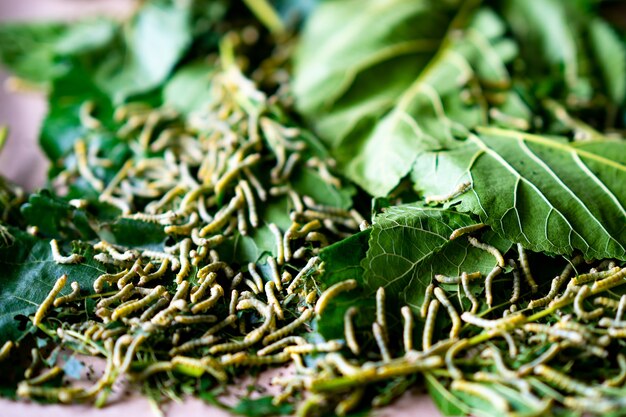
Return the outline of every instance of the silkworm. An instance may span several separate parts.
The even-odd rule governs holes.
[[[339,402],[335,408],[335,414],[340,417],[346,416],[358,406],[365,392],[365,388],[361,387],[354,390],[347,395],[343,400]]]
[[[33,319],[33,323],[36,327],[40,325],[45,315],[49,308],[53,303],[56,297],[65,285],[67,281],[67,276],[65,274],[58,278],[50,291],[46,297],[42,302],[38,308]]]
[[[403,341],[405,353],[413,349],[413,330],[414,324],[413,315],[409,306],[403,306],[401,309],[401,314],[403,318],[404,322],[403,331]]]
[[[377,322],[372,324],[372,329],[376,343],[381,354],[383,362],[388,362],[392,359],[387,344],[385,335],[381,325]]]
[[[42,398],[54,402],[59,401],[63,403],[70,403],[76,394],[80,393],[81,388],[62,388],[43,386],[31,386],[27,381],[18,382],[16,393],[19,397],[28,398]]]
[[[153,223],[163,225],[171,225],[180,215],[172,211],[168,211],[160,214],[136,213],[130,214],[126,214],[121,217],[125,218],[135,220],[148,223]],[[142,256],[146,256],[145,254]]]
[[[191,235],[192,230],[196,227],[199,222],[199,217],[196,212],[192,212],[189,217],[188,221],[184,224],[178,225],[169,225],[164,228],[164,232],[167,234],[171,234],[187,236]]]
[[[429,308],[429,304],[432,297],[433,296],[434,286],[433,284],[429,284],[426,289],[425,291],[424,300],[420,309],[420,317],[425,318],[427,314]]]
[[[72,254],[68,256],[61,256],[58,243],[56,239],[52,239],[50,242],[51,252],[54,262],[58,264],[75,264],[80,263],[84,261],[84,257],[80,255],[76,254]]]
[[[535,281],[532,275],[525,250],[522,245],[518,242],[517,247],[519,258],[519,262],[522,268],[523,274],[526,281],[530,288],[532,293],[536,293],[538,289],[538,286]]]
[[[237,365],[258,366],[287,363],[291,357],[290,353],[282,352],[274,355],[258,356],[243,352],[239,352],[232,355],[229,355],[222,359],[221,363],[224,365]]]
[[[477,248],[487,252],[493,256],[496,259],[497,265],[504,269],[505,266],[505,262],[503,257],[499,250],[493,246],[480,242],[475,238],[471,236],[468,236],[468,242],[473,246]]]
[[[302,312],[301,316],[296,319],[287,325],[272,332],[263,338],[263,344],[266,345],[274,341],[282,338],[288,335],[294,331],[309,320],[313,314],[313,309],[307,308]]]
[[[563,399],[563,404],[571,410],[587,415],[591,414],[596,415],[609,415],[618,410],[619,405],[613,402],[598,398],[592,398],[570,397],[568,396]]]
[[[454,359],[459,352],[467,347],[469,343],[467,339],[463,339],[454,344],[450,348],[445,355],[445,363],[447,367],[450,377],[455,380],[462,380],[463,376],[462,372],[456,367],[454,363]]]
[[[154,273],[140,275],[140,279],[138,285],[142,286],[153,280],[161,278],[168,270],[170,266],[170,262],[169,258],[162,259],[162,261],[157,271],[153,272]]]
[[[169,372],[173,370],[174,366],[171,362],[167,361],[162,361],[160,362],[156,362],[151,364],[145,368],[142,372],[138,374],[133,376],[133,380],[138,381],[142,381],[147,379],[153,375],[157,373],[164,372]]]
[[[276,260],[278,265],[283,265],[285,260],[284,253],[283,240],[283,236],[280,230],[276,224],[272,223],[268,226],[274,237],[277,251],[276,252]]]
[[[437,273],[434,277],[437,282],[445,284],[457,284],[461,283],[461,280],[462,276],[449,277],[444,275],[438,274]],[[467,274],[466,274],[468,279],[471,280],[480,278],[482,275],[480,271],[479,271],[471,273]]]
[[[125,317],[135,311],[145,308],[153,302],[162,297],[167,291],[165,287],[160,285],[153,289],[150,293],[141,299],[136,301],[133,301],[124,305],[117,307],[113,312],[111,316],[111,320],[117,320],[120,318]]]
[[[185,193],[187,189],[187,187],[178,183],[177,185],[167,191],[159,200],[148,203],[145,208],[145,211],[150,214],[157,214],[157,212],[165,206],[173,202],[175,198]]]
[[[509,265],[513,268],[512,272],[513,276],[513,289],[511,297],[509,301],[510,303],[514,303],[518,301],[521,291],[521,281],[519,272],[516,265],[515,260],[509,259]]]
[[[425,200],[426,204],[435,203],[442,203],[451,200],[464,193],[471,187],[471,182],[465,182],[460,184],[450,193],[446,195],[439,195],[427,196]]]
[[[283,287],[282,288],[282,283],[277,263],[275,259],[275,258],[271,256],[267,258],[267,264],[269,265],[270,269],[271,276],[276,288],[278,291],[282,291]]]
[[[434,289],[434,294],[441,304],[445,307],[452,322],[452,326],[450,332],[450,338],[454,339],[458,337],[460,333],[461,329],[461,320],[457,312],[454,307],[445,294],[445,292],[440,288],[438,287]]]
[[[584,339],[583,335],[576,331],[563,329],[547,325],[536,323],[527,323],[523,325],[523,330],[527,332],[540,333],[545,334],[565,339],[573,343],[578,345],[583,343]]]
[[[130,283],[125,285],[122,289],[115,294],[107,298],[103,298],[95,305],[99,308],[103,308],[107,307],[116,302],[120,301],[124,301],[134,294],[134,284]]]
[[[595,281],[591,289],[593,294],[595,294],[614,287],[621,284],[625,282],[623,278],[626,278],[626,268],[622,268],[622,269],[606,278],[599,281]]]
[[[9,357],[14,346],[14,342],[12,341],[8,341],[4,343],[0,349],[0,362],[2,362],[9,358]]]
[[[595,319],[599,317],[603,314],[604,310],[602,307],[599,307],[590,312],[585,311],[583,304],[586,297],[590,295],[591,291],[588,286],[583,286],[578,292],[574,300],[574,311],[579,318],[583,320],[591,320]]]
[[[305,240],[307,242],[318,242],[322,248],[328,246],[329,243],[327,237],[323,234],[319,232],[310,232],[306,235]],[[295,253],[294,254],[294,258],[296,258]]]
[[[288,294],[294,293],[295,288],[299,285],[301,279],[317,266],[319,259],[316,255],[315,257],[310,258],[306,265],[305,265],[293,279],[287,289]]]
[[[328,288],[322,293],[317,302],[314,310],[317,315],[321,315],[328,305],[331,299],[332,299],[342,292],[353,290],[357,287],[357,281],[353,279],[342,281],[334,284]]]
[[[252,291],[255,294],[259,294],[261,291],[257,286],[255,282],[250,279],[245,279],[244,282]]]
[[[169,300],[165,298],[160,298],[151,306],[140,316],[140,321],[143,322],[150,320],[164,307],[168,304],[169,304]]]
[[[380,327],[381,334],[386,342],[388,342],[388,330],[386,314],[386,296],[384,287],[378,287],[376,294],[376,321]]]
[[[204,237],[207,235],[214,233],[221,228],[227,225],[231,218],[234,213],[240,208],[243,203],[243,198],[241,194],[238,194],[230,200],[229,204],[217,213],[214,218],[212,222],[200,229],[199,234],[200,237]],[[222,234],[226,235],[228,234],[226,231]]]
[[[620,370],[619,374],[612,378],[605,380],[604,385],[611,387],[619,387],[623,386],[624,382],[626,382],[626,356],[622,353],[618,353],[617,360]]]
[[[491,346],[484,351],[483,354],[488,357],[492,358],[497,371],[504,377],[512,380],[517,379],[517,373],[511,370],[507,367],[500,351],[500,350],[493,346]]]
[[[597,297],[593,299],[594,304],[604,306],[612,309],[617,310],[619,306],[619,301],[611,299],[612,298],[602,297]]]
[[[117,328],[115,329],[110,329],[104,330],[100,333],[98,338],[101,340],[106,340],[111,338],[115,338],[122,335],[123,334],[128,330],[124,328]]]
[[[584,384],[572,378],[567,375],[552,368],[546,365],[541,364],[536,366],[533,370],[534,373],[542,377],[551,384],[567,392],[574,393],[591,397],[599,397],[601,392]]]
[[[94,175],[89,166],[87,155],[87,145],[83,139],[77,139],[74,143],[74,152],[76,156],[77,167],[80,174],[97,192],[102,192],[104,188],[103,182]]]
[[[250,274],[256,286],[259,290],[259,293],[264,287],[264,285],[262,277],[261,277],[256,269],[256,264],[252,262],[251,261],[248,265],[248,271]]]
[[[275,342],[259,350],[257,353],[258,356],[264,356],[269,354],[286,346],[293,344],[302,345],[307,344],[307,340],[302,337],[298,336],[288,336]]]
[[[220,195],[223,193],[228,185],[235,180],[241,170],[245,167],[249,167],[257,163],[261,160],[261,155],[257,153],[246,156],[238,165],[237,165],[222,175],[222,177],[216,182],[215,187],[215,194]]]
[[[471,309],[470,310],[471,313],[475,313],[478,309],[479,307],[479,303],[477,299],[471,291],[469,283],[468,273],[463,272],[461,276],[461,281],[462,285],[465,295],[470,301],[472,305]]]
[[[453,240],[466,234],[469,234],[481,229],[487,226],[486,224],[482,223],[477,223],[479,224],[470,225],[455,229],[452,233],[449,238],[449,240]]]
[[[220,338],[210,335],[208,336],[203,336],[199,338],[191,340],[177,347],[173,348],[169,351],[170,356],[174,356],[196,349],[196,348],[209,346],[217,342]]]
[[[131,268],[126,274],[119,278],[117,282],[117,286],[120,290],[136,277],[141,269],[141,264],[140,260],[137,260]]]
[[[237,309],[236,308],[237,305],[239,300],[239,292],[235,289],[234,288],[231,292],[231,297],[229,303],[229,314],[231,315],[236,314]]]
[[[608,331],[609,336],[616,338],[626,338],[626,328],[617,329],[615,328],[609,328]]]
[[[599,280],[610,276],[620,271],[620,267],[615,267],[610,269],[603,271],[592,272],[584,274],[579,275],[571,279],[574,285],[580,285]]]
[[[267,193],[260,182],[253,173],[248,167],[244,167],[243,170],[244,173],[257,194],[260,200],[264,202],[267,200]]]
[[[191,310],[193,314],[201,313],[210,309],[215,305],[224,294],[224,290],[219,284],[215,284],[215,285],[211,287],[211,294],[209,298],[192,306]]]
[[[357,340],[356,333],[353,321],[353,317],[358,313],[358,309],[355,307],[349,307],[344,314],[344,336],[348,347],[355,356],[358,356],[360,352],[360,347]]]
[[[520,313],[508,315],[508,316],[498,319],[492,320],[481,318],[476,316],[472,313],[468,312],[464,312],[461,316],[462,320],[468,323],[482,328],[491,329],[511,329],[524,322],[526,319],[524,315]]]
[[[284,313],[274,291],[275,285],[273,281],[268,281],[265,285],[265,289],[266,297],[270,306],[274,309],[275,314],[280,320],[284,320]]]
[[[55,378],[64,372],[59,366],[55,366],[42,373],[38,376],[34,378],[28,379],[27,383],[31,386],[39,385],[49,381]]]
[[[341,350],[343,344],[339,341],[335,340],[331,340],[331,341],[314,344],[308,344],[285,347],[284,352],[298,354],[320,353],[331,352],[335,352]]]
[[[170,322],[177,311],[185,311],[187,308],[187,302],[184,300],[178,299],[180,300],[172,301],[167,308],[161,311],[152,318],[150,322],[158,326],[167,326]]]
[[[284,261],[288,263],[291,259],[292,255],[290,243],[290,240],[294,238],[296,230],[299,226],[299,223],[294,222],[285,233],[283,236],[283,241],[282,243],[283,247]]]
[[[351,217],[351,213],[344,209],[332,206],[329,206],[318,204],[312,197],[304,195],[303,200],[304,204],[310,209],[314,211],[332,214],[332,215],[340,217]]]
[[[54,307],[58,307],[64,304],[75,300],[79,297],[80,293],[80,285],[75,281],[71,283],[72,292],[69,294],[55,299],[53,303]]]
[[[488,274],[485,280],[485,294],[487,303],[490,308],[493,303],[493,299],[492,284],[495,277],[499,275],[504,269],[499,266],[495,266]]]
[[[459,379],[455,379],[451,385],[451,389],[479,397],[486,401],[490,404],[497,410],[504,413],[509,413],[509,405],[506,399],[501,396],[495,391],[482,384],[473,383]]]
[[[437,313],[440,305],[439,301],[435,299],[430,302],[428,306],[428,310],[425,319],[424,330],[422,336],[422,346],[423,350],[429,349],[432,345],[432,339],[434,332],[435,325]]]
[[[138,253],[134,251],[126,251],[123,253],[119,252],[117,248],[109,243],[105,241],[100,241],[98,244],[94,245],[94,249],[104,251],[110,255],[114,260],[126,262],[124,261],[134,261],[138,257]]]
[[[161,262],[165,262],[165,260],[168,260],[172,271],[177,271],[180,267],[180,263],[178,259],[173,255],[162,252],[154,251],[150,250],[146,250],[142,252],[142,257],[144,257]]]
[[[202,337],[206,337],[214,334],[236,322],[237,318],[236,314],[231,314],[224,319],[224,320],[210,328],[204,333]]]
[[[217,274],[214,272],[209,272],[207,276],[203,280],[199,286],[194,288],[197,290],[190,295],[191,302],[195,303],[202,299],[205,295],[207,290],[214,284],[217,278]]]

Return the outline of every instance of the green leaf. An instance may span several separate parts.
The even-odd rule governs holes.
[[[626,259],[626,146],[626,142],[619,140],[595,140],[570,144],[566,141],[495,128],[481,128],[478,135],[472,135],[464,145],[455,149],[421,155],[416,163],[412,175],[418,189],[428,195],[449,193],[460,183],[467,181],[472,185],[471,191],[461,196],[462,204],[460,209],[479,215],[482,222],[488,224],[500,235],[533,251],[568,255],[579,249],[586,258],[604,259],[611,258]]]
[[[16,229],[9,229],[16,239],[12,246],[0,248],[0,269],[3,273],[0,277],[0,343],[10,340],[15,340],[24,332],[15,317],[19,315],[27,316],[34,313],[45,298],[58,278],[64,274],[68,274],[68,284],[61,292],[62,296],[71,292],[70,282],[77,281],[84,293],[92,293],[93,281],[101,274],[105,272],[93,259],[93,252],[90,247],[80,251],[86,260],[83,264],[65,265],[55,263],[52,258],[49,240],[37,238]],[[63,253],[70,253],[70,246],[61,247]]]
[[[131,22],[124,38],[125,47],[111,52],[100,66],[96,75],[96,82],[116,103],[124,101],[128,96],[146,92],[160,85],[170,74],[173,68],[183,56],[192,42],[191,24],[190,20],[191,14],[190,8],[179,2],[149,2],[143,6]]]
[[[355,187],[350,184],[346,184],[339,188],[323,180],[318,172],[309,168],[304,167],[294,174],[292,181],[293,189],[301,195],[306,195],[311,197],[320,204],[344,209],[348,209],[352,207],[352,198],[356,192]]]
[[[207,105],[211,99],[212,95],[210,89],[210,77],[214,69],[211,65],[199,62],[185,66],[177,70],[172,77],[164,87],[163,92],[163,101],[184,114],[188,114],[195,110],[201,109],[203,105]]]
[[[599,19],[594,19],[589,26],[590,43],[603,79],[605,87],[609,96],[614,103],[619,104],[623,103],[626,93],[626,50],[623,42],[606,22]]]
[[[272,404],[273,396],[266,396],[255,399],[242,398],[238,404],[233,407],[230,411],[235,414],[250,417],[265,417],[281,415],[289,415],[293,413],[294,409],[291,404],[283,404],[276,406]]]
[[[462,238],[448,240],[451,233],[458,228],[472,225],[477,223],[473,216],[448,209],[426,207],[416,204],[391,207],[375,218],[367,255],[361,264],[364,269],[364,280],[367,289],[371,292],[382,286],[387,290],[388,298],[400,303],[406,304],[416,311],[421,307],[425,289],[431,282],[434,274],[457,276],[464,272],[481,271],[485,276],[496,264],[494,257],[486,252],[471,246],[467,240]],[[504,254],[510,247],[510,242],[499,238],[490,230],[481,235],[481,240],[495,246]]]
[[[470,411],[466,405],[443,385],[432,373],[425,373],[425,383],[427,391],[440,412],[445,416],[464,416],[468,415]]]
[[[488,101],[473,86],[480,85],[485,92],[494,87],[508,88],[511,82],[504,61],[511,58],[510,42],[502,38],[506,29],[502,21],[489,9],[482,9],[472,14],[470,7],[461,8],[456,17],[429,1],[401,2],[360,1],[358,6],[344,1],[324,3],[313,15],[303,35],[303,40],[296,59],[294,89],[300,111],[312,121],[316,130],[329,146],[348,177],[374,196],[385,196],[410,172],[412,163],[422,151],[439,149],[456,137],[466,137],[469,128],[485,123],[489,120]],[[517,124],[528,124],[530,113],[515,95],[505,90],[497,114],[507,114],[499,119],[515,119]],[[356,6],[360,11],[356,20],[344,17],[352,12]],[[465,27],[458,27],[458,22],[469,22]]]

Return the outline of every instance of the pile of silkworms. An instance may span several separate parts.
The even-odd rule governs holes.
[[[626,358],[620,351],[626,332],[626,298],[613,290],[625,282],[626,270],[606,261],[581,274],[585,262],[576,256],[545,290],[535,279],[524,249],[518,246],[514,260],[473,236],[483,225],[456,230],[450,239],[468,239],[470,244],[495,256],[497,266],[486,276],[469,270],[456,277],[436,275],[426,290],[418,317],[408,305],[400,308],[402,343],[393,342],[394,323],[388,322],[385,288],[376,292],[376,313],[367,329],[356,325],[357,307],[345,309],[343,339],[313,341],[307,330],[339,293],[356,289],[358,281],[347,279],[321,291],[317,279],[323,266],[317,255],[322,248],[369,226],[357,211],[322,204],[292,188],[292,178],[297,169],[309,168],[331,187],[341,188],[341,181],[332,174],[332,162],[309,152],[310,145],[297,128],[285,127],[271,110],[269,99],[233,67],[212,75],[212,100],[201,110],[184,117],[169,108],[154,108],[142,103],[123,104],[114,114],[121,126],[116,135],[129,142],[133,154],[112,177],[99,174],[113,165],[89,136],[75,142],[75,164],[60,176],[63,187],[81,178],[99,192],[99,201],[117,207],[124,218],[160,225],[169,237],[163,250],[130,248],[107,241],[93,242],[94,257],[104,272],[93,282],[94,295],[87,296],[69,274],[60,277],[31,320],[61,348],[106,359],[105,371],[94,383],[48,387],[46,383],[64,374],[59,364],[45,367],[41,352],[33,348],[33,359],[16,391],[22,397],[64,402],[91,402],[103,406],[118,380],[163,387],[174,378],[208,378],[225,385],[249,368],[294,363],[293,371],[272,381],[283,389],[273,402],[297,401],[299,416],[322,415],[331,410],[341,417],[361,406],[384,406],[408,389],[418,375],[482,399],[503,413],[516,411],[506,390],[518,391],[534,415],[540,415],[557,403],[582,412],[609,413],[626,405],[619,389],[626,383]],[[273,239],[274,250],[261,261],[242,264],[224,261],[219,249],[236,238],[264,232]],[[53,261],[67,265],[84,262],[85,256],[50,240]],[[567,374],[584,375],[576,366],[579,358],[604,364],[601,369],[615,369],[614,374],[575,379]],[[93,103],[84,103],[80,113],[83,126],[97,133],[102,126]],[[265,209],[278,201],[287,201],[287,227],[267,220]],[[87,321],[62,320],[63,309],[88,310],[87,301],[96,301]],[[492,290],[494,284],[511,290],[506,300]],[[0,361],[11,355],[12,341],[0,349]],[[73,199],[72,205],[85,209],[91,202]],[[474,294],[482,284],[485,292],[484,301]],[[363,344],[366,332],[375,343]],[[68,284],[73,291],[58,296]]]

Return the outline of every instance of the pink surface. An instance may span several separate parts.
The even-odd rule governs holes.
[[[44,183],[47,164],[37,144],[37,138],[41,120],[47,110],[44,98],[37,94],[11,94],[3,88],[0,91],[0,125],[10,125],[9,139],[4,150],[0,155],[0,174],[28,189],[36,188]],[[130,0],[0,0],[0,21],[70,19],[96,13],[105,13],[109,15],[122,15],[131,10],[134,2]],[[103,409],[98,409],[83,405],[62,406],[58,405],[44,405],[16,402],[0,399],[0,417],[18,416],[23,417],[39,416],[54,417],[110,417],[125,416],[140,417],[156,415],[147,400],[141,397],[134,396],[112,404]],[[440,415],[428,397],[418,393],[408,393],[392,406],[376,412],[375,416],[386,417],[402,417],[407,416],[434,417]],[[227,412],[209,406],[197,399],[189,398],[180,403],[172,403],[165,410],[168,417],[209,415],[213,417],[230,416]],[[0,83],[4,85],[8,77],[7,73],[0,70]]]

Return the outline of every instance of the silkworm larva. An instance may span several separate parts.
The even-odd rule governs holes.
[[[31,386],[39,385],[49,381],[55,378],[59,375],[63,373],[63,369],[57,366],[55,366],[35,377],[28,380],[27,383]]]
[[[275,284],[276,288],[278,291],[282,291],[283,287],[282,288],[282,283],[276,260],[272,257],[271,256],[267,258],[267,264],[269,265],[272,278],[272,279]]]
[[[76,158],[78,170],[81,176],[98,192],[102,192],[104,188],[103,182],[94,175],[89,166],[87,155],[87,145],[83,139],[77,139],[74,143],[74,151]]]
[[[58,307],[66,303],[73,301],[79,297],[80,293],[80,285],[75,281],[71,283],[72,292],[69,294],[65,296],[60,297],[54,300],[54,304],[53,302],[54,307]]]
[[[513,276],[513,290],[509,302],[513,304],[513,303],[517,302],[520,296],[521,292],[521,279],[516,263],[513,259],[509,259],[509,265],[513,268],[512,272]]]
[[[618,338],[626,338],[626,328],[622,328],[618,329],[614,328],[610,328],[608,329],[608,333],[611,337]]]
[[[451,235],[450,234],[449,240],[453,240],[466,234],[470,234],[487,226],[483,223],[479,223],[477,224],[471,225],[459,228],[454,230]]]
[[[414,321],[412,312],[409,306],[405,306],[401,308],[401,314],[403,318],[404,322],[403,331],[403,339],[404,349],[406,353],[413,349],[413,333]]]
[[[349,376],[362,375],[367,374],[371,376],[376,373],[376,369],[377,368],[373,367],[366,371],[360,366],[354,365],[344,358],[344,356],[339,353],[335,352],[331,352],[326,355],[324,359],[327,363],[331,365],[338,370],[341,375],[345,376]]]
[[[374,336],[376,342],[382,357],[383,362],[388,362],[392,359],[385,339],[385,335],[383,330],[379,323],[375,322],[372,326],[372,329]]]
[[[142,381],[157,373],[164,372],[169,372],[173,370],[174,366],[171,362],[167,361],[163,361],[157,362],[151,364],[144,369],[140,374],[134,375],[132,379],[135,381]]]
[[[293,278],[291,273],[287,271],[283,271],[281,278],[281,281],[283,284],[291,282],[291,281]]]
[[[234,213],[240,208],[243,203],[243,197],[239,194],[231,199],[228,205],[224,209],[219,211],[215,216],[212,222],[202,228],[199,232],[199,237],[204,237],[207,235],[215,233],[218,230],[224,227],[229,221]]]
[[[192,212],[189,217],[188,221],[184,224],[178,225],[169,225],[164,228],[164,232],[167,234],[174,234],[178,235],[189,236],[194,228],[196,227],[199,222],[199,217],[196,212]]]
[[[483,243],[479,242],[476,238],[469,236],[468,240],[471,245],[477,248],[485,251],[489,253],[496,259],[497,263],[501,268],[505,268],[505,262],[503,257],[499,250],[493,246]]]
[[[184,356],[176,356],[172,358],[171,362],[173,366],[173,370],[189,376],[195,377],[199,377],[203,375],[207,370],[205,365],[202,360]]]
[[[61,256],[58,243],[56,239],[51,239],[50,242],[51,252],[54,262],[58,264],[75,264],[80,263],[84,261],[84,257],[80,255],[76,254],[72,254],[68,256]]]
[[[275,315],[273,309],[268,309],[268,313],[264,321],[261,325],[250,332],[244,337],[244,342],[256,343],[256,342],[260,341],[263,336],[269,331],[275,327]]]
[[[537,323],[527,323],[523,325],[523,329],[527,332],[539,333],[546,334],[568,340],[573,343],[578,345],[584,343],[584,338],[582,334],[576,331],[570,330],[560,329],[556,327],[551,326]]]
[[[220,245],[225,240],[225,236],[219,234],[211,236],[206,238],[200,237],[199,233],[199,229],[195,228],[191,232],[191,237],[194,244],[200,247],[205,247],[209,249]]]
[[[307,344],[307,340],[302,337],[298,336],[288,336],[275,342],[259,350],[257,353],[258,356],[264,356],[276,351],[286,346],[293,344],[302,345]]]
[[[599,280],[607,277],[619,272],[620,268],[619,267],[615,267],[608,270],[588,273],[579,275],[571,279],[575,285],[580,285]]]
[[[98,244],[94,245],[94,249],[104,251],[110,255],[114,260],[121,261],[134,261],[138,256],[138,252],[128,250],[121,253],[116,247],[105,241],[100,241]]]
[[[4,343],[0,349],[0,362],[4,361],[10,356],[11,350],[12,350],[14,346],[14,342],[12,341],[8,341]]]
[[[480,327],[488,329],[510,329],[515,327],[524,322],[526,319],[524,315],[520,313],[512,314],[502,318],[493,320],[486,319],[476,316],[472,313],[468,312],[464,312],[461,316],[462,320],[470,324]]]
[[[191,271],[191,265],[189,257],[189,253],[191,248],[191,239],[187,238],[181,242],[179,259],[180,265],[180,269],[176,276],[175,282],[180,285],[184,279],[188,276]]]
[[[134,294],[135,290],[134,285],[131,283],[125,285],[122,289],[115,294],[111,296],[106,298],[102,298],[97,304],[97,308],[103,308],[107,307],[116,302],[122,302],[126,300]]]
[[[345,416],[357,407],[362,399],[365,392],[365,388],[358,388],[353,391],[349,393],[346,397],[339,402],[335,408],[335,414],[340,417]]]
[[[248,265],[248,271],[252,278],[256,286],[259,290],[259,291],[263,289],[264,285],[262,277],[261,277],[256,269],[256,264],[252,262],[251,261]]]
[[[196,348],[209,346],[217,342],[220,338],[210,335],[208,336],[203,336],[199,338],[191,340],[181,345],[170,350],[169,355],[174,356],[196,349]]]
[[[146,275],[141,275],[138,285],[142,286],[153,280],[161,278],[168,270],[170,266],[170,259],[166,258],[162,260],[162,261],[160,266],[157,271]]]
[[[574,393],[590,397],[599,397],[600,393],[599,391],[556,370],[546,365],[541,364],[534,367],[533,372],[537,375],[541,376],[549,383],[567,392]]]
[[[485,294],[487,303],[490,308],[493,303],[492,283],[496,276],[497,276],[504,270],[499,266],[495,266],[488,274],[485,280]]]
[[[50,291],[46,297],[42,302],[38,308],[34,316],[33,323],[36,327],[40,324],[49,308],[53,303],[54,300],[59,293],[65,285],[67,281],[67,276],[65,274],[58,278]]]
[[[619,404],[598,398],[592,398],[572,397],[568,396],[563,399],[563,404],[570,409],[583,414],[584,415],[609,415],[618,410]]]
[[[212,308],[219,300],[224,294],[224,290],[219,284],[215,284],[215,285],[211,287],[211,294],[209,298],[192,306],[191,310],[193,314],[197,314],[208,310]]]
[[[260,182],[248,167],[243,167],[243,171],[247,178],[250,183],[255,190],[260,200],[264,202],[267,200],[267,192],[263,187]]]
[[[459,316],[457,312],[454,307],[445,294],[445,292],[440,288],[438,287],[434,289],[434,294],[441,304],[445,307],[452,322],[452,325],[449,338],[454,339],[458,337],[460,333],[462,324]]]
[[[331,340],[331,341],[314,344],[308,344],[285,347],[284,352],[298,354],[305,354],[323,352],[336,352],[342,349],[343,345],[340,341],[335,340]]]
[[[626,276],[626,268],[622,268],[622,269],[606,278],[599,281],[595,281],[591,289],[593,294],[595,294],[614,287],[623,283],[626,282],[624,279]]]
[[[274,291],[275,285],[273,281],[268,281],[265,285],[265,291],[267,299],[269,304],[274,310],[275,314],[280,320],[284,320],[284,313]]]
[[[109,329],[105,330],[100,333],[99,338],[101,340],[106,340],[110,338],[115,338],[123,334],[127,331],[126,329],[122,327],[123,328]]]
[[[339,282],[334,284],[328,288],[322,293],[317,302],[314,310],[317,315],[321,315],[327,306],[331,299],[332,299],[342,292],[347,291],[354,290],[357,286],[357,281],[353,279],[348,280]],[[384,310],[383,313],[384,316]]]
[[[241,298],[237,305],[237,310],[254,309],[259,313],[262,317],[267,318],[270,307],[262,301],[254,297],[246,298],[241,297]]]
[[[234,314],[230,314],[232,315],[227,316],[224,320],[210,328],[204,333],[202,337],[206,337],[214,334],[236,322],[237,318],[238,317]]]
[[[425,291],[424,300],[420,309],[420,317],[425,318],[427,314],[429,307],[430,300],[432,299],[434,289],[434,285],[433,284],[429,284],[426,289]]]
[[[501,375],[505,378],[513,380],[517,378],[517,373],[511,370],[507,367],[500,351],[500,350],[493,346],[488,348],[484,352],[484,354],[493,359],[496,369]]]
[[[623,386],[626,381],[626,356],[622,353],[617,354],[617,360],[620,370],[619,374],[612,378],[605,380],[604,385],[611,387],[619,387]]]
[[[344,334],[347,346],[355,356],[358,356],[360,352],[360,347],[357,340],[356,333],[353,321],[353,317],[358,313],[358,309],[355,307],[351,307],[346,310],[344,317]]]
[[[442,203],[451,200],[467,191],[471,186],[471,182],[465,182],[460,184],[450,193],[446,195],[439,195],[427,196],[425,200],[427,204],[432,203]]]
[[[430,302],[428,306],[428,311],[425,320],[424,331],[422,337],[422,345],[423,350],[429,349],[432,345],[432,338],[433,336],[437,313],[440,305],[439,301],[435,299]]]
[[[519,262],[522,268],[523,274],[526,281],[530,288],[532,293],[536,293],[538,289],[538,286],[535,281],[533,277],[531,272],[530,267],[525,250],[522,245],[518,242],[517,246],[519,257]]]
[[[251,154],[245,157],[241,162],[225,173],[222,176],[215,184],[215,195],[221,195],[225,190],[228,185],[235,180],[241,170],[245,167],[249,167],[259,162],[261,158],[260,154],[254,153],[256,154]]]
[[[386,314],[386,296],[384,287],[378,287],[376,294],[376,322],[379,324],[382,337],[384,338],[385,342],[388,342],[388,330]]]
[[[449,277],[444,275],[438,274],[437,273],[434,277],[437,282],[447,284],[457,284],[461,283],[461,280],[462,276]],[[467,274],[468,279],[471,280],[480,278],[483,275],[478,271],[479,272],[475,272]]]
[[[595,297],[593,301],[595,305],[599,305],[616,310],[618,309],[619,305],[619,301],[606,297]]]
[[[620,298],[615,318],[615,321],[618,322],[622,321],[623,316],[626,308],[626,295],[622,295]]]
[[[263,344],[266,345],[274,341],[282,338],[288,335],[294,331],[300,326],[305,323],[310,319],[313,314],[313,309],[307,308],[302,312],[301,316],[296,319],[287,325],[267,335],[263,340]]]
[[[244,180],[239,180],[239,186],[243,193],[248,209],[248,213],[250,224],[255,228],[259,226],[259,222],[254,196],[252,190],[248,181]]]
[[[471,313],[475,313],[479,307],[479,303],[477,299],[471,291],[469,283],[468,273],[463,272],[461,276],[461,281],[462,285],[465,295],[470,301],[472,306],[470,310]]]
[[[208,352],[212,355],[215,355],[219,353],[223,353],[236,352],[241,351],[257,343],[253,341],[246,341],[242,340],[242,341],[231,342],[215,345],[210,348]]]
[[[63,403],[70,403],[76,395],[80,393],[82,389],[78,388],[62,388],[43,386],[32,386],[26,381],[21,381],[18,385],[16,393],[19,397],[28,398],[42,398],[54,402],[59,401]]]
[[[167,291],[165,287],[160,285],[151,290],[151,292],[140,300],[134,301],[118,307],[114,310],[111,316],[111,320],[117,320],[120,318],[125,317],[135,311],[145,308],[153,302],[162,297]]]
[[[482,384],[469,382],[459,379],[455,379],[451,385],[451,389],[454,390],[464,392],[481,398],[491,404],[496,409],[501,412],[505,413],[509,413],[509,405],[506,399],[499,395],[497,392]]]
[[[261,356],[252,355],[246,352],[239,352],[232,355],[225,355],[221,362],[224,365],[238,365],[257,366],[286,363],[290,360],[291,356],[289,353],[283,352],[273,355]]]
[[[585,320],[591,320],[595,319],[599,317],[603,314],[604,310],[602,307],[599,307],[590,312],[585,311],[583,303],[587,296],[589,296],[591,292],[590,288],[587,286],[582,286],[576,295],[574,302],[574,310],[576,314],[580,319]]]
[[[205,295],[207,290],[213,285],[217,278],[217,274],[214,272],[209,272],[207,276],[203,280],[199,287],[195,287],[196,291],[191,294],[190,298],[193,303],[195,303],[202,299]]]
[[[151,306],[140,316],[140,321],[143,322],[150,320],[164,307],[169,304],[169,300],[165,298],[160,298]]]
[[[165,309],[161,311],[153,317],[150,321],[154,324],[160,326],[167,326],[170,322],[177,311],[183,311],[187,310],[187,301],[180,299],[175,301],[170,302],[170,305]]]
[[[450,377],[455,380],[462,380],[463,376],[462,372],[456,367],[454,363],[454,359],[459,352],[464,349],[468,346],[468,339],[463,339],[454,344],[450,348],[446,353],[445,358],[445,363],[447,367]]]
[[[239,300],[239,292],[235,289],[234,288],[231,292],[231,297],[229,303],[229,315],[236,314],[237,309],[236,308]]]
[[[294,293],[295,288],[299,285],[301,279],[317,266],[319,259],[316,255],[310,259],[307,263],[293,279],[287,289],[288,294]]]

